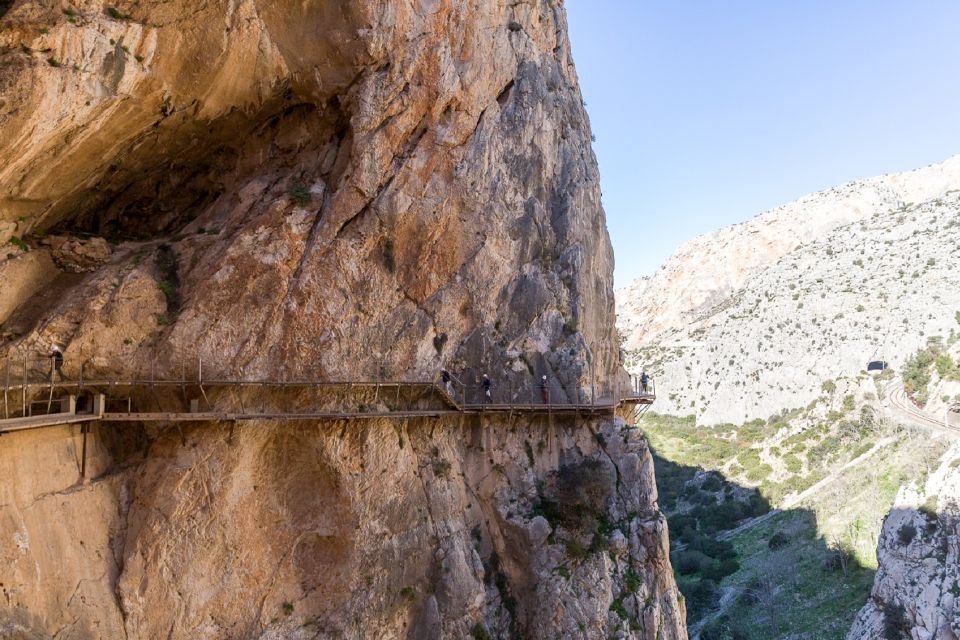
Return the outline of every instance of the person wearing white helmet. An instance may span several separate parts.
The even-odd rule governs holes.
[[[484,394],[484,401],[487,405],[492,403],[492,383],[487,374],[483,374],[481,383]]]
[[[548,380],[546,375],[542,375],[540,383],[540,387],[541,397],[543,404],[549,404],[550,399],[549,388]]]
[[[51,374],[50,379],[52,383],[54,380],[54,374],[59,375],[61,381],[67,380],[62,371],[64,360],[62,348],[58,345],[54,344],[51,350],[50,356],[52,360]]]

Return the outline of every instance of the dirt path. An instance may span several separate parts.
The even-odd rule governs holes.
[[[763,515],[748,520],[742,523],[735,528],[723,532],[716,537],[721,540],[729,540],[739,534],[765,522],[777,514],[790,509],[832,484],[844,472],[859,465],[873,456],[881,449],[895,441],[895,437],[887,437],[878,441],[868,450],[859,456],[849,461],[800,493],[788,496],[778,508],[774,509]]]

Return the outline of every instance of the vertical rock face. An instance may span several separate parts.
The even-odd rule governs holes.
[[[445,365],[470,384],[487,371],[501,393],[548,374],[560,394],[576,398],[593,382],[610,394],[621,373],[613,327],[612,267],[588,125],[570,56],[563,8],[559,2],[141,2],[133,4],[14,2],[0,5],[0,234],[25,239],[0,255],[2,290],[0,349],[14,356],[43,353],[53,341],[65,346],[67,376],[129,376],[149,370],[162,377],[201,357],[207,377],[377,379],[431,378]],[[78,429],[63,427],[0,439],[0,542],[3,577],[0,628],[13,637],[196,638],[685,638],[683,604],[675,588],[646,444],[618,420],[513,419],[437,419],[228,425],[101,428],[92,436],[91,482],[77,484]],[[79,241],[90,233],[111,242]]]
[[[4,18],[0,125],[8,134],[0,144],[0,219],[18,222],[19,235],[50,229],[81,230],[126,241],[168,235],[183,288],[178,321],[147,347],[162,355],[183,344],[232,373],[346,376],[433,374],[440,362],[515,375],[548,374],[572,389],[582,383],[589,360],[596,375],[610,380],[619,366],[613,326],[612,255],[604,224],[595,159],[589,148],[589,129],[570,56],[563,8],[557,3],[440,2],[258,3],[189,5],[146,1],[130,7],[85,3],[70,15],[37,3],[17,2]],[[55,338],[69,343],[72,330],[54,325]]]
[[[919,640],[956,640],[960,635],[960,512],[960,447],[954,446],[942,459],[941,466],[932,473],[923,487],[903,489],[886,519],[878,546],[879,567],[870,600],[861,611],[848,636],[848,640],[864,640],[883,637]]]
[[[620,422],[543,419],[511,422],[484,419],[255,424],[206,426],[194,429],[99,430],[90,462],[96,481],[75,486],[77,435],[66,427],[5,437],[0,442],[0,466],[6,478],[0,512],[0,558],[5,568],[0,628],[14,630],[12,637],[127,638],[507,638],[685,638],[683,603],[672,580],[665,521],[657,509],[651,459],[644,440]]]

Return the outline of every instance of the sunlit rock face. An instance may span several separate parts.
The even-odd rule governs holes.
[[[598,174],[559,4],[311,2],[104,5],[87,2],[65,14],[60,6],[16,2],[3,19],[0,139],[0,216],[20,236],[47,230],[86,231],[115,240],[139,241],[147,259],[157,250],[151,239],[164,236],[175,252],[183,301],[177,321],[154,340],[161,358],[183,344],[216,366],[252,374],[394,377],[433,374],[442,362],[474,376],[481,370],[520,380],[547,373],[571,389],[582,383],[589,358],[597,376],[610,380],[619,366],[613,333],[612,256],[600,203]],[[73,330],[54,324],[57,339],[69,343]],[[115,274],[132,265],[120,259]]]
[[[0,3],[0,275],[0,349],[16,358],[44,354],[54,342],[65,347],[67,377],[198,374],[201,360],[205,377],[352,380],[434,379],[443,365],[468,384],[488,372],[500,394],[548,375],[557,400],[580,397],[594,384],[607,392],[622,378],[613,325],[612,264],[588,124],[570,55],[561,3],[339,2],[141,3]],[[80,444],[77,427],[25,432],[0,438],[0,556],[3,566],[0,632],[23,638],[372,638],[685,638],[683,602],[674,586],[647,444],[619,420],[513,416],[477,418],[97,427],[89,437],[88,482],[77,482]],[[584,512],[580,489],[592,498]]]
[[[700,424],[742,423],[806,406],[823,396],[823,382],[844,379],[859,383],[869,360],[881,359],[898,369],[934,335],[947,339],[957,326],[955,314],[960,305],[960,272],[956,269],[960,231],[956,218],[960,203],[960,156],[922,169],[850,183],[806,197],[763,214],[746,223],[728,227],[687,243],[649,280],[620,291],[618,324],[627,338],[629,366],[637,372],[643,369],[656,376],[659,394],[658,412],[695,416]],[[862,392],[875,392],[871,382]]]
[[[960,447],[954,446],[944,457],[939,468],[933,470],[923,486],[902,489],[893,508],[886,518],[878,547],[879,567],[870,599],[861,611],[847,638],[851,640],[863,640],[885,637],[907,637],[917,640],[954,640],[960,637],[960,541]]]

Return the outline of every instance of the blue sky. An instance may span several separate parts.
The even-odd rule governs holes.
[[[682,242],[715,228],[749,219],[760,212],[809,193],[855,179],[925,166],[960,152],[960,2],[940,0],[781,1],[765,0],[566,0],[574,58],[596,141],[607,221],[616,254],[616,286],[654,271]]]

